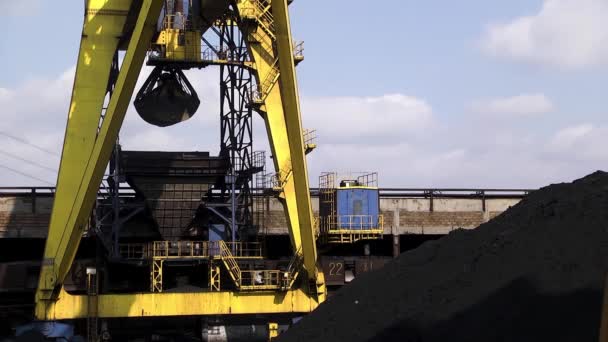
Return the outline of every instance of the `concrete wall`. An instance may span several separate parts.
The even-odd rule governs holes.
[[[485,200],[485,210],[483,210],[483,201],[479,198],[434,198],[432,211],[430,198],[414,197],[386,197],[380,199],[380,207],[383,214],[385,224],[384,228],[385,234],[431,234],[446,234],[455,229],[459,228],[472,229],[498,215],[520,200],[515,198],[490,198]],[[52,206],[52,198],[47,196],[2,196],[0,200],[0,238],[45,238]],[[272,197],[266,205],[266,234],[279,235],[287,234],[287,228],[286,219],[280,202]],[[318,198],[312,197],[312,205],[318,215]]]
[[[384,217],[384,233],[397,235],[406,234],[446,234],[457,228],[472,229],[495,217],[510,207],[518,203],[521,199],[509,198],[495,198],[485,199],[485,211],[482,199],[454,198],[433,198],[433,208],[431,212],[431,200],[427,198],[417,198],[407,197],[399,198],[392,197],[380,199],[380,208]],[[278,200],[272,198],[266,208],[269,209],[266,221],[267,234],[287,234],[285,216]],[[318,208],[318,198],[313,198],[313,208]],[[318,211],[314,210],[317,215]]]
[[[0,238],[42,238],[46,237],[53,199],[47,196],[4,196],[0,198]]]

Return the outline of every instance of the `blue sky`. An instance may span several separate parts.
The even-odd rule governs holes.
[[[291,6],[294,39],[305,41],[305,61],[297,67],[305,125],[319,129],[319,149],[309,157],[312,183],[320,171],[380,171],[381,185],[417,187],[538,187],[552,182],[569,181],[606,166],[608,162],[606,110],[604,90],[608,61],[608,4],[603,0],[542,0],[384,1],[382,7],[361,1],[296,0]],[[0,102],[5,120],[0,126],[0,130],[21,134],[34,142],[59,151],[82,24],[82,2],[67,4],[38,0],[23,0],[14,4],[0,3],[0,29],[11,33],[0,39],[0,58],[7,67],[0,76]],[[203,112],[190,127],[177,127],[162,131],[142,124],[131,112],[121,136],[131,148],[156,149],[165,146],[174,149],[187,148],[213,150],[219,139],[215,117]],[[5,137],[0,137],[5,150],[31,158],[52,167],[57,165],[57,159],[43,155]],[[191,77],[203,99],[217,96],[215,73],[207,70]],[[53,182],[55,175],[7,157],[2,163]],[[0,185],[29,185],[38,182],[0,169]],[[209,129],[209,138],[201,140],[196,133],[203,129]],[[213,112],[214,101],[208,100],[203,110]],[[35,100],[35,105],[24,104],[24,99]],[[37,87],[48,87],[43,93]]]

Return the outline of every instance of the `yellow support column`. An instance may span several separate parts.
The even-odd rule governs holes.
[[[56,193],[36,298],[36,316],[40,319],[47,319],[47,306],[57,299],[64,280],[74,258],[95,201],[96,195],[127,108],[148,47],[155,29],[163,0],[143,0],[139,15],[131,37],[125,57],[104,119],[98,131],[98,126],[111,64],[132,1],[118,0],[89,0],[86,7],[86,15],[76,76],[69,113]]]
[[[55,198],[39,285],[39,298],[49,299],[52,295],[58,278],[63,279],[68,271],[76,250],[73,246],[78,244],[87,223],[87,219],[82,219],[69,226],[68,221],[77,209],[74,196],[83,186],[81,179],[86,167],[86,163],[93,149],[104,99],[106,95],[112,61],[117,51],[119,41],[117,37],[121,36],[131,1],[111,1],[89,0],[85,8],[85,17],[76,72],[68,118]]]
[[[276,45],[280,75],[279,82],[287,136],[293,176],[289,180],[289,187],[285,189],[286,195],[288,191],[293,191],[296,200],[295,205],[298,214],[299,226],[299,233],[304,261],[304,266],[308,273],[309,278],[316,279],[316,248],[308,178],[300,110],[299,97],[295,69],[292,38],[291,34],[287,0],[274,0],[271,2],[276,38]]]
[[[221,285],[220,270],[219,266],[214,264],[212,260],[209,260],[209,290],[213,292],[217,292],[221,290]]]
[[[304,259],[304,266],[308,278],[316,283],[319,302],[323,300],[324,283],[316,267],[316,248],[306,162],[296,78],[292,43],[287,5],[286,0],[272,0],[271,5],[272,15],[260,13],[259,6],[253,6],[253,10],[257,12],[258,22],[265,21],[265,27],[256,30],[248,25],[240,28],[249,36],[249,48],[256,67],[255,73],[257,84],[261,87],[259,97],[260,101],[259,110],[265,121],[275,168],[278,174],[280,193],[279,197],[285,209],[292,244],[295,250],[300,250]],[[239,4],[242,17],[251,17],[252,8],[244,1]],[[268,82],[269,79],[277,79],[273,82]]]
[[[152,262],[150,274],[151,280],[150,286],[151,292],[163,292],[163,260],[154,259]]]

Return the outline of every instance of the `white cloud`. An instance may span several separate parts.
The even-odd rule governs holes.
[[[41,0],[2,0],[0,3],[0,17],[7,17],[11,16],[24,17],[31,16],[37,13],[41,6]]]
[[[479,100],[472,103],[471,108],[474,112],[481,114],[508,115],[522,116],[543,114],[551,111],[554,109],[553,102],[543,94],[523,94],[517,96],[502,98],[496,98],[484,100]]]
[[[560,130],[555,134],[551,142],[551,145],[557,148],[568,148],[574,146],[572,145],[589,135],[594,129],[593,125],[589,124],[582,124],[574,126],[568,127]]]
[[[543,6],[537,14],[529,16],[523,16],[504,23],[496,23],[489,26],[482,39],[483,49],[490,55],[521,61],[567,68],[581,68],[608,64],[608,3],[604,0],[544,0]]]
[[[308,156],[311,184],[316,186],[319,173],[323,171],[378,171],[382,186],[421,187],[534,187],[557,181],[571,180],[608,164],[608,152],[604,147],[608,141],[608,128],[595,124],[582,124],[564,128],[544,137],[535,130],[520,130],[508,125],[502,125],[481,120],[447,121],[424,100],[400,94],[371,97],[304,97],[302,101],[304,126],[318,129],[318,149]],[[14,88],[0,90],[3,119],[0,123],[0,130],[25,139],[60,154],[74,69],[70,69],[55,79],[29,81]],[[220,136],[219,128],[218,73],[212,69],[188,74],[202,101],[199,111],[191,120],[164,129],[148,125],[130,107],[121,132],[121,142],[124,149],[163,150],[192,150],[218,152]],[[56,169],[59,161],[57,156],[39,151],[21,143],[0,135],[0,146],[6,151]],[[56,177],[55,173],[3,156],[0,164],[15,168],[53,183]],[[0,185],[46,185],[40,182],[0,169]],[[254,149],[268,149],[261,119],[256,115],[254,122]],[[509,105],[510,111],[528,113],[513,105]],[[147,75],[145,70],[140,77],[140,84]]]
[[[596,125],[585,123],[563,128],[555,133],[544,149],[546,158],[568,160],[574,164],[579,164],[597,163],[604,168],[608,168],[608,151],[605,147],[608,142],[608,126]]]
[[[431,127],[434,121],[432,107],[424,100],[400,94],[391,94],[375,97],[304,97],[302,101],[303,121],[305,126],[316,129],[325,142],[351,142],[353,138],[372,144],[387,141],[397,141],[402,137],[406,135],[418,134],[422,131]]]
[[[59,156],[62,150],[64,134],[75,69],[72,67],[59,75],[54,79],[36,79],[27,81],[12,89],[0,88],[0,104],[2,108],[2,122],[0,122],[0,131],[25,140],[54,153],[47,153],[0,134],[0,143],[3,150],[57,170],[59,163]],[[121,132],[121,143],[124,149],[159,150],[183,150],[189,148],[193,150],[217,152],[219,138],[218,107],[218,91],[211,84],[217,85],[219,77],[217,72],[204,70],[188,77],[201,98],[201,105],[196,115],[189,121],[165,129],[149,125],[139,118],[132,105],[129,108]],[[0,185],[10,186],[23,185],[49,185],[1,168],[1,165],[12,167],[52,183],[56,181],[56,173],[27,164],[14,158],[0,156]],[[150,72],[150,67],[144,67],[138,81],[138,88]]]
[[[8,101],[12,96],[13,95],[11,90],[4,88],[0,88],[0,103],[3,103],[4,101]]]

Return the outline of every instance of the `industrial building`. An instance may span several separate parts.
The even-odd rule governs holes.
[[[425,241],[438,238],[456,229],[472,229],[519,202],[526,195],[526,190],[466,189],[380,189],[379,203],[384,222],[382,233],[377,239],[325,246],[326,250],[320,253],[319,260],[330,294],[362,273],[380,268],[400,253],[416,247]],[[42,254],[52,208],[55,188],[0,188],[0,245],[4,253],[0,264],[2,277],[0,285],[2,314],[2,321],[17,326],[28,319],[28,315],[33,309],[33,294],[36,289]],[[104,279],[104,290],[124,291],[137,288],[141,291],[147,292],[151,282],[149,271],[150,265],[143,261],[142,241],[155,239],[151,234],[159,234],[156,227],[147,232],[145,227],[154,226],[154,216],[149,212],[140,219],[134,216],[125,222],[121,241],[139,241],[140,243],[120,242],[119,251],[124,257],[136,257],[140,259],[117,262],[114,266],[124,277],[138,284],[118,284]],[[261,236],[267,261],[287,260],[290,250],[286,217],[280,203],[276,198],[261,195],[272,190],[267,188],[256,188],[254,199],[254,219],[264,228]],[[87,234],[83,238],[82,246],[66,280],[65,285],[69,292],[83,293],[87,292],[86,267],[96,264],[97,252],[105,253],[105,247],[99,246],[94,237]],[[186,290],[204,290],[208,284],[188,285],[189,279],[182,270],[189,268],[181,261],[179,266],[172,266],[170,261],[166,264],[168,272],[183,273],[164,282],[163,292]],[[225,329],[225,324],[232,324],[237,331],[246,325],[256,321],[261,326],[267,323],[253,318],[213,316],[210,323]],[[163,330],[167,333],[175,333],[182,330],[194,330],[201,327],[199,320],[191,319],[188,324],[170,321]],[[320,189],[311,189],[312,208],[316,217],[319,212]],[[121,189],[123,201],[132,201],[134,196],[133,189]],[[129,330],[116,328],[117,320],[111,320],[109,326],[124,332]],[[146,226],[140,223],[145,218],[153,223]],[[99,194],[100,205],[107,195]],[[149,323],[141,323],[144,328]],[[251,333],[246,329],[243,334]]]
[[[400,253],[456,229],[472,229],[516,204],[529,190],[469,189],[384,189],[376,172],[342,176],[331,171],[320,175],[318,189],[310,188],[306,156],[317,148],[313,130],[302,127],[295,67],[304,60],[303,45],[291,36],[288,0],[166,0],[87,0],[85,6],[81,44],[56,188],[0,188],[0,318],[0,335],[25,340],[41,335],[48,339],[127,340],[177,341],[187,339],[212,341],[269,340],[320,305],[335,290],[366,272],[380,267]],[[195,114],[201,101],[182,70],[220,68],[220,154],[197,151],[123,151],[117,138],[131,97],[142,120],[160,127],[184,124]],[[253,151],[252,115],[263,118],[271,151]],[[140,89],[134,89],[143,63],[155,67]]]

